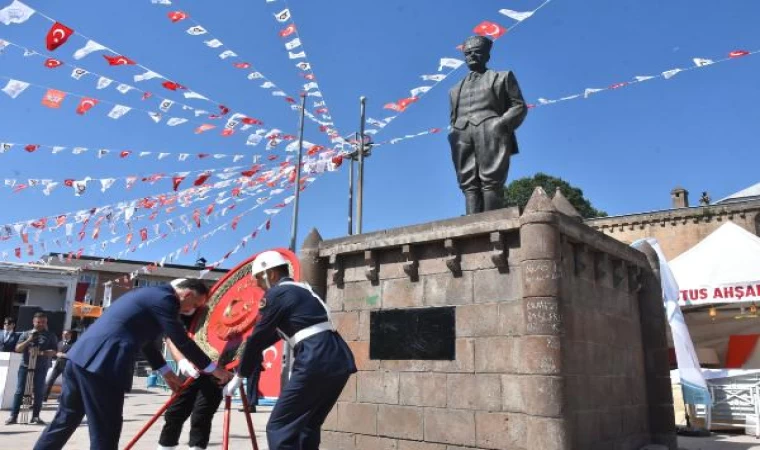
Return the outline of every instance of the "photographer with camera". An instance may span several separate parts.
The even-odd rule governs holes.
[[[25,391],[28,371],[34,369],[33,384],[33,398],[32,416],[30,423],[43,425],[44,423],[39,416],[45,392],[45,379],[47,370],[50,365],[50,359],[56,355],[58,341],[55,335],[47,329],[47,315],[42,312],[36,312],[33,317],[33,329],[22,333],[19,338],[15,351],[23,354],[23,359],[18,371],[18,381],[10,416],[5,423],[7,425],[16,423]],[[37,349],[36,361],[30,365],[31,349]]]

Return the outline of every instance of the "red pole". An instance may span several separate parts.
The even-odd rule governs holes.
[[[180,387],[165,403],[143,427],[138,433],[127,445],[123,450],[130,450],[137,442],[148,430],[178,397],[195,379],[193,378],[187,378]]]
[[[230,423],[231,401],[231,396],[225,396],[224,414],[223,423],[222,448],[224,450],[229,450],[229,437]]]
[[[249,405],[244,387],[241,383],[240,389],[240,393],[242,401],[247,425],[249,433],[253,446],[253,450],[259,450],[255,433],[252,420],[250,416],[249,409]],[[253,388],[256,389],[256,387]]]

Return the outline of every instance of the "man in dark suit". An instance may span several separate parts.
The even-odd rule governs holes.
[[[528,112],[515,76],[511,71],[497,72],[486,68],[486,64],[489,60],[492,40],[481,36],[472,36],[465,41],[463,51],[470,74],[450,90],[451,128],[449,135],[452,157],[460,188],[465,195],[467,215],[503,207],[502,188],[506,181],[511,155],[519,152],[515,132]]]
[[[252,373],[255,366],[261,364],[263,351],[281,339],[282,332],[294,350],[294,363],[291,377],[284,387],[272,412],[266,430],[269,450],[297,449],[302,450],[318,450],[322,424],[339,397],[351,374],[357,372],[353,355],[347,344],[337,332],[331,320],[329,309],[322,300],[307,284],[297,283],[289,276],[288,262],[279,252],[267,251],[257,256],[252,265],[252,273],[260,287],[266,291],[259,305],[259,314],[254,330],[248,339],[238,369],[238,373],[224,389],[224,395],[232,395]]]
[[[58,349],[56,355],[56,359],[51,372],[47,377],[45,395],[44,400],[47,402],[53,386],[57,378],[62,374],[68,360],[67,358],[67,354],[74,342],[72,332],[71,330],[64,330],[62,334],[62,338],[58,343]]]
[[[15,348],[18,342],[19,334],[15,332],[15,320],[9,316],[4,319],[4,329],[0,333],[0,352],[15,352]]]
[[[86,414],[88,421],[91,450],[117,450],[122,427],[124,395],[131,389],[136,352],[141,348],[152,368],[161,372],[168,385],[175,391],[182,385],[179,377],[172,372],[154,343],[162,334],[168,337],[187,359],[203,372],[210,374],[224,384],[232,375],[215,365],[188,336],[179,318],[180,313],[187,313],[205,303],[209,289],[198,279],[179,279],[166,286],[140,288],[123,295],[86,331],[68,353],[69,361],[64,369],[62,394],[56,416],[37,441],[34,450],[61,450]]]

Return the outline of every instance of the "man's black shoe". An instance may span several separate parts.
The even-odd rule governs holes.
[[[11,416],[5,421],[5,425],[9,425],[18,423],[17,422],[17,418],[15,416]]]
[[[45,422],[43,421],[38,417],[34,417],[30,420],[29,424],[45,425]]]

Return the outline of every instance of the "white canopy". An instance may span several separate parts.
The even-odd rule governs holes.
[[[760,301],[760,238],[731,222],[727,222],[696,245],[670,262],[670,267],[680,288],[679,305],[688,306],[721,303],[733,303],[753,301]]]

